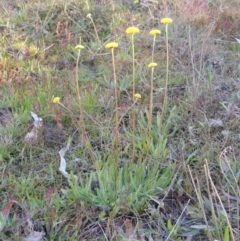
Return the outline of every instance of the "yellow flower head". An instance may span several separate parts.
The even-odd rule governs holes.
[[[161,31],[156,29],[154,29],[149,32],[150,35],[155,36],[161,33]]]
[[[118,43],[114,42],[111,42],[105,45],[106,50],[107,49],[112,48],[117,48],[118,47]]]
[[[86,18],[91,18],[91,14],[89,12],[86,16]]]
[[[149,69],[150,68],[153,68],[157,66],[157,63],[151,62],[153,63],[148,64]]]
[[[164,208],[165,204],[164,206],[164,202],[160,202],[159,205],[160,208]]]
[[[132,34],[132,35],[136,34],[140,32],[138,28],[136,27],[130,27],[126,29],[126,33],[128,34]]]
[[[29,48],[30,55],[31,54],[36,54],[38,52],[38,48],[34,45],[30,45]]]
[[[161,23],[165,24],[169,24],[172,23],[172,19],[170,18],[162,18],[161,21]]]
[[[137,93],[133,96],[137,99],[141,99],[141,94]]]
[[[25,81],[30,81],[32,78],[29,74],[25,79]]]
[[[60,97],[56,97],[55,98],[54,97],[52,101],[55,105],[56,104],[60,102]]]
[[[79,50],[84,49],[84,46],[80,45],[76,45],[75,48],[75,49]]]

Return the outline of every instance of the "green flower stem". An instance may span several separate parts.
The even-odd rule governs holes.
[[[153,43],[152,54],[152,58],[151,62],[154,62],[154,56],[155,44],[156,40],[155,42],[156,38],[156,35],[154,35],[153,38]]]
[[[154,67],[152,67],[151,70],[151,78],[150,93],[150,98],[149,109],[148,130],[148,134],[150,135],[152,123],[152,119],[153,107],[153,81],[154,71]]]
[[[151,75],[150,90],[150,94],[149,111],[148,124],[146,129],[145,132],[145,137],[146,137],[145,141],[146,143],[150,143],[151,137],[152,120],[153,106],[153,81],[154,71],[154,67],[151,67]],[[148,153],[150,146],[147,146],[146,153]],[[144,161],[145,162],[147,162],[147,155]]]
[[[161,125],[165,114],[165,111],[167,106],[167,102],[168,86],[169,70],[169,55],[168,38],[168,24],[166,24],[166,52],[167,56],[166,63],[166,75],[165,88],[164,97],[163,106],[161,118]]]
[[[95,161],[95,157],[93,153],[91,144],[86,131],[84,119],[84,115],[82,105],[81,97],[80,93],[80,89],[78,79],[78,68],[80,56],[81,51],[79,48],[76,64],[76,77],[75,82],[76,80],[76,89],[78,102],[79,108],[79,129],[81,133],[83,133],[84,138],[85,140],[86,146],[88,150],[90,156],[93,163],[94,165]]]
[[[132,88],[133,94],[133,98],[135,94],[135,56],[134,41],[134,34],[131,35],[132,49],[132,61],[133,59],[132,66],[132,82],[133,86],[132,84],[133,90]]]
[[[132,62],[133,60],[132,65],[132,90],[133,92],[132,95],[134,99],[135,91],[135,57],[134,40],[134,34],[131,35],[132,49]],[[136,119],[135,104],[133,107],[133,112],[132,129],[132,162],[134,162],[135,156],[135,127]]]
[[[119,157],[118,152],[119,138],[118,133],[119,135],[119,124],[118,117],[119,119],[118,109],[118,100],[117,83],[116,74],[115,63],[114,52],[114,48],[111,48],[112,58],[112,62],[114,78],[114,86],[115,102],[115,117],[116,125],[115,127],[116,137],[115,141],[116,153],[117,156],[116,157],[118,162]]]
[[[149,136],[150,134],[152,122],[152,118],[153,106],[153,79],[154,73],[154,69],[152,66],[151,71],[151,76],[150,93],[150,97],[149,110],[149,114],[148,131]],[[152,56],[152,64],[154,61],[154,55],[155,45],[156,35],[154,35],[153,38]]]
[[[98,33],[96,26],[91,16],[89,17],[93,25],[96,36],[99,46],[100,48],[101,44],[101,43]]]
[[[163,104],[161,117],[160,118],[160,131],[161,133],[159,134],[158,143],[162,142],[161,141],[163,131],[162,128],[163,121],[164,119],[165,111],[167,107],[167,101],[168,95],[167,97],[168,91],[168,86],[169,70],[169,56],[168,39],[168,24],[166,24],[166,53],[167,57],[166,62],[166,75],[165,88]],[[158,152],[157,155],[159,154]]]
[[[118,100],[117,83],[116,74],[115,63],[114,52],[114,48],[111,48],[112,58],[112,62],[114,78],[114,86],[115,104],[115,119],[116,124],[115,129],[115,133],[116,137],[115,142],[115,150],[116,160],[112,165],[112,166],[114,173],[114,181],[115,197],[115,201],[117,198],[117,175],[118,167],[119,155],[118,151],[119,139],[119,123],[118,118],[119,120],[118,107]]]

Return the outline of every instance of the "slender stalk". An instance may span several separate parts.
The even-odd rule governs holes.
[[[229,228],[230,234],[232,240],[235,240],[234,234],[233,233],[231,224],[229,220],[228,215],[225,208],[220,196],[212,179],[209,169],[208,165],[208,161],[206,159],[206,164],[204,164],[204,168],[206,176],[208,177],[213,190],[216,196],[219,201],[220,205],[222,209],[223,214],[226,219],[227,224]],[[219,219],[218,220],[219,222]]]
[[[165,24],[166,28],[165,27],[166,37],[166,71],[166,75],[165,88],[163,104],[162,111],[160,119],[160,132],[158,140],[159,145],[162,139],[162,135],[164,135],[164,131],[162,127],[165,113],[166,111],[168,99],[168,90],[169,72],[169,53],[168,36],[168,24],[172,23],[172,19],[170,18],[163,18],[162,20],[161,18],[161,23]],[[157,154],[158,156],[158,153]]]
[[[133,59],[132,66],[132,85],[133,83],[132,87],[134,88],[132,88],[133,94],[133,98],[135,94],[135,55],[134,40],[134,34],[131,35],[132,51],[132,61]]]
[[[148,134],[150,135],[152,123],[152,119],[153,107],[153,79],[154,73],[154,69],[152,66],[151,71],[151,79],[150,92],[150,96],[149,111],[148,127]]]
[[[130,27],[126,29],[126,33],[131,35],[132,54],[132,92],[133,90],[132,96],[133,100],[135,96],[135,57],[134,40],[134,35],[139,33],[139,29],[136,27]],[[133,107],[132,125],[132,162],[134,162],[135,156],[135,129],[136,119],[135,104]]]
[[[89,5],[88,0],[86,0],[85,3],[87,10],[88,12],[90,8]]]
[[[76,79],[75,78],[76,84],[76,89],[78,102],[79,108],[79,130],[83,133],[84,139],[86,143],[86,146],[88,150],[90,156],[93,163],[93,165],[95,161],[95,157],[93,153],[90,141],[88,137],[88,135],[86,131],[84,119],[84,114],[82,106],[82,102],[80,93],[80,89],[78,79],[78,68],[80,56],[81,51],[79,48],[76,64],[76,75],[75,73]]]
[[[145,131],[145,141],[147,146],[146,147],[146,154],[149,152],[150,146],[151,135],[152,123],[153,104],[153,81],[154,71],[154,67],[150,67],[151,69],[151,75],[150,94],[149,111],[148,123],[147,127]],[[145,162],[147,161],[147,154],[144,161]],[[152,62],[150,65],[153,64],[157,64]]]
[[[154,55],[155,45],[156,39],[156,35],[154,35],[153,38],[153,43],[152,54],[152,58],[151,62],[154,62]]]
[[[99,46],[100,47],[101,46],[101,42],[99,37],[97,29],[92,17],[91,18],[91,14],[88,14],[87,17],[90,18],[91,21],[93,25],[95,33]]]
[[[203,218],[207,227],[206,231],[208,236],[209,240],[213,240],[211,233],[209,230],[209,227],[206,214],[204,207],[203,199],[201,193],[201,189],[199,183],[198,177],[194,178],[192,174],[192,172],[189,166],[187,166],[190,177],[191,180],[196,194],[198,199],[198,201],[202,210],[203,216]],[[196,178],[197,186],[194,181]],[[207,187],[209,187],[208,184]],[[207,181],[208,183],[208,180]]]
[[[114,161],[113,156],[112,154],[111,158],[110,156],[112,165],[110,168],[113,168],[114,176],[114,183],[115,199],[117,199],[117,175],[118,167],[119,155],[118,151],[119,139],[119,133],[118,108],[118,99],[117,86],[116,71],[115,67],[114,48],[118,48],[118,43],[114,42],[111,42],[107,44],[106,43],[105,48],[110,49],[111,49],[112,59],[112,65],[114,77],[114,86],[115,104],[116,104],[115,111],[115,115],[116,121],[115,119],[116,124],[115,129],[115,149],[116,161]],[[112,152],[114,152],[114,145],[112,148]]]
[[[165,112],[165,110],[167,106],[167,102],[168,86],[169,70],[169,55],[168,38],[168,24],[166,24],[166,52],[167,56],[166,63],[166,77],[165,86],[164,99],[163,104],[162,115],[161,120],[163,120]]]
[[[112,58],[112,63],[114,78],[114,87],[115,103],[115,120],[116,124],[115,128],[116,136],[115,143],[117,159],[118,162],[119,157],[118,152],[119,138],[118,133],[119,135],[119,124],[118,117],[119,119],[118,108],[118,98],[117,85],[116,74],[115,63],[114,52],[114,48],[111,48]]]
[[[132,49],[132,88],[133,93],[132,95],[134,99],[135,91],[135,57],[134,40],[134,34],[131,35]],[[132,129],[132,162],[134,162],[135,156],[135,131],[136,117],[135,104],[133,107],[133,112]]]
[[[148,119],[148,124],[146,130],[146,135],[145,133],[146,139],[146,149],[147,147],[146,153],[148,153],[150,147],[151,135],[152,124],[153,112],[153,91],[154,71],[154,67],[158,66],[156,65],[158,64],[154,62],[154,53],[155,49],[156,35],[158,35],[162,32],[161,31],[157,29],[154,29],[150,31],[149,34],[153,36],[153,44],[152,49],[151,62],[148,66],[150,69],[151,67],[150,87],[150,95]]]
[[[149,109],[149,113],[148,130],[148,134],[150,135],[151,128],[152,124],[152,120],[153,106],[153,83],[154,71],[154,67],[151,67],[151,75],[150,92],[150,98]],[[156,35],[154,35],[153,38],[152,56],[152,64],[154,61],[154,53],[155,45]]]
[[[115,130],[115,154],[116,160],[113,164],[114,178],[115,199],[117,199],[117,175],[118,167],[119,155],[118,151],[119,141],[119,123],[118,118],[119,120],[118,107],[118,100],[117,83],[116,74],[115,63],[114,52],[114,48],[111,48],[112,58],[112,63],[114,79],[114,86],[115,104],[115,123],[116,121]]]

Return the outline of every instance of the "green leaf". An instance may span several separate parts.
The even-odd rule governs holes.
[[[230,241],[230,235],[229,228],[230,227],[226,226],[224,232],[224,241]]]
[[[173,227],[171,220],[169,219],[167,222],[167,227],[168,231],[172,231]]]

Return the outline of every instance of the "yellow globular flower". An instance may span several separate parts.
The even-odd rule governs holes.
[[[29,74],[25,79],[25,81],[30,81],[32,78]]]
[[[156,29],[154,29],[149,32],[150,35],[155,36],[161,33],[161,31]]]
[[[25,47],[26,47],[26,43],[22,41],[20,42],[13,43],[13,47],[14,49],[19,51],[20,50]]]
[[[55,105],[56,104],[60,102],[60,97],[56,97],[55,98],[54,97],[52,101]]]
[[[136,34],[140,32],[138,28],[136,27],[130,27],[126,29],[126,33],[128,34],[132,34],[132,35]]]
[[[89,12],[86,16],[86,18],[91,18],[91,14]]]
[[[34,45],[30,45],[29,48],[30,55],[31,54],[36,54],[38,52],[38,48]]]
[[[133,95],[135,96],[134,97],[137,99],[141,99],[141,94],[137,93]]]
[[[79,50],[84,49],[84,46],[82,45],[77,45],[76,44],[75,49]]]
[[[165,204],[164,206],[164,202],[160,202],[159,205],[160,208],[164,208]]]
[[[106,50],[107,49],[112,48],[117,48],[118,47],[118,43],[114,42],[111,42],[105,45]]]
[[[153,63],[148,64],[149,69],[150,68],[153,68],[157,66],[157,63],[151,62]]]
[[[165,24],[169,24],[172,23],[172,19],[170,18],[162,18],[161,21],[161,23]]]

